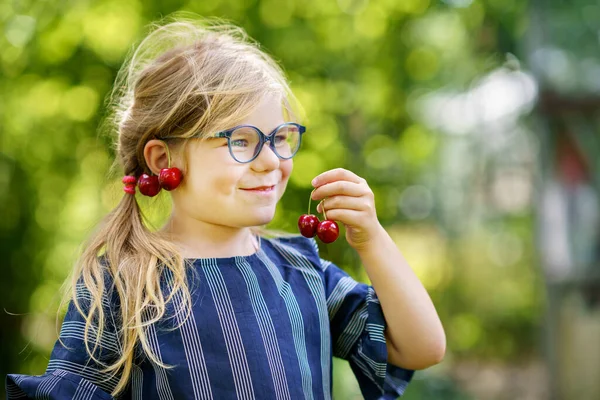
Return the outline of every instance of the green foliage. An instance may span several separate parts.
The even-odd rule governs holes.
[[[55,336],[54,316],[60,287],[78,253],[78,246],[122,195],[120,181],[107,174],[114,156],[109,138],[97,134],[105,110],[103,103],[126,51],[143,35],[145,24],[178,9],[222,17],[241,25],[283,64],[307,113],[308,132],[291,179],[272,226],[295,232],[297,215],[305,210],[313,176],[335,167],[345,167],[367,179],[376,195],[378,214],[433,297],[448,334],[448,353],[464,357],[515,359],[535,350],[533,343],[540,305],[530,225],[532,216],[527,204],[515,210],[494,205],[494,183],[487,180],[501,169],[502,154],[485,154],[481,137],[453,137],[418,116],[418,100],[430,91],[444,87],[459,92],[468,90],[479,77],[503,65],[505,52],[515,52],[526,26],[526,1],[339,0],[335,1],[266,0],[252,1],[225,0],[173,1],[100,0],[51,2],[15,1],[1,3],[0,66],[0,185],[0,248],[7,263],[0,285],[4,309],[19,316],[0,314],[2,344],[0,372],[42,373]],[[323,249],[323,255],[364,281],[368,279],[351,249],[340,241]],[[409,398],[464,398],[443,389],[420,389],[424,393],[442,393]],[[152,217],[152,207],[169,207],[164,198],[143,204]]]

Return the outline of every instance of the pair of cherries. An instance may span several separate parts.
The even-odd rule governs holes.
[[[182,176],[181,170],[176,167],[171,167],[171,159],[168,145],[165,144],[168,162],[168,167],[160,170],[159,176],[143,174],[137,179],[137,183],[140,193],[146,196],[153,197],[155,196],[163,189],[170,191],[179,186]],[[125,186],[128,193],[135,192],[135,188],[131,188],[135,183],[135,177],[124,177],[123,182],[130,187]]]
[[[324,207],[323,208],[323,213],[325,220],[321,221],[319,219],[316,215],[311,214],[310,207],[312,198],[312,194],[316,189],[314,189],[309,199],[308,213],[301,215],[298,221],[298,227],[301,233],[304,237],[311,238],[317,235],[321,241],[328,244],[334,242],[339,236],[339,228],[336,222],[327,219]]]
[[[176,188],[181,183],[182,173],[178,168],[174,167],[160,169],[159,176],[143,174],[138,178],[137,183],[140,193],[146,196],[153,197],[155,196],[163,189],[170,191]]]

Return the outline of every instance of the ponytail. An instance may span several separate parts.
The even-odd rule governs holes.
[[[140,208],[134,195],[125,194],[118,205],[103,219],[98,230],[89,239],[80,258],[75,266],[70,283],[73,303],[85,320],[84,342],[91,360],[105,367],[103,371],[120,378],[113,395],[118,394],[126,387],[132,368],[138,341],[149,359],[162,367],[167,368],[152,351],[146,333],[147,327],[161,319],[165,314],[166,306],[176,296],[181,299],[173,309],[186,315],[179,320],[184,321],[192,308],[187,281],[184,261],[173,244],[157,233],[150,232],[144,224]],[[102,336],[108,321],[116,321],[108,326],[114,329],[118,339],[119,353],[110,360],[98,358]],[[163,285],[166,269],[169,277],[168,289]],[[81,296],[82,290],[87,296]]]

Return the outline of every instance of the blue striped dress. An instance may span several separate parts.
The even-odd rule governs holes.
[[[249,256],[194,259],[190,283],[193,306],[190,316],[175,330],[172,317],[149,327],[149,344],[161,361],[174,368],[164,369],[142,356],[136,357],[128,387],[118,398],[123,399],[165,400],[184,399],[332,399],[332,355],[349,361],[365,399],[395,399],[403,393],[414,372],[387,363],[387,349],[384,336],[385,322],[379,301],[372,287],[356,281],[335,265],[320,258],[315,240],[298,237],[271,239],[262,238],[257,252]],[[84,321],[71,302],[61,329],[60,340],[56,342],[45,374],[38,376],[11,374],[7,376],[7,399],[110,399],[118,379],[105,374],[87,355],[83,338]],[[119,352],[118,336],[109,327],[101,341],[101,359],[108,361]],[[79,291],[81,298],[85,300],[85,291]],[[112,301],[106,301],[105,307],[111,307]]]

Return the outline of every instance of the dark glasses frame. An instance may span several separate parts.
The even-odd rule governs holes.
[[[286,160],[292,158],[298,151],[301,145],[302,135],[306,131],[306,127],[297,123],[291,122],[287,122],[278,126],[266,135],[257,127],[250,125],[239,125],[227,130],[216,133],[212,138],[226,138],[228,143],[228,147],[230,154],[234,159],[236,161],[240,163],[248,163],[256,159],[262,150],[264,144],[268,142],[271,149],[278,158]],[[245,127],[254,129],[259,135],[259,142],[252,158],[247,161],[241,161],[237,159],[233,153],[230,142],[232,133],[236,130]],[[279,154],[275,148],[274,138],[275,133],[281,128],[290,125],[294,126],[298,128],[299,135],[297,148],[295,150],[289,157],[284,157]]]

